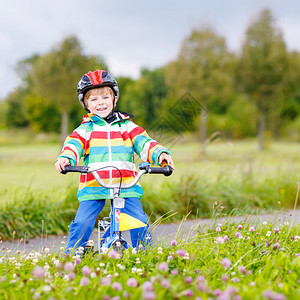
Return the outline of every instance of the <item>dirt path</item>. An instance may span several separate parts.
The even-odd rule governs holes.
[[[194,236],[199,228],[209,227],[214,228],[217,226],[221,226],[228,220],[225,218],[220,218],[218,219],[198,219],[191,221],[184,221],[180,223],[165,224],[161,224],[157,226],[152,226],[151,233],[155,244],[164,244],[169,243],[172,239],[177,238],[184,240],[189,240]],[[37,238],[31,239],[24,243],[24,241],[7,242],[7,241],[0,243],[0,255],[3,255],[14,252],[19,251],[28,253],[33,250],[42,252],[44,248],[49,248],[49,252],[55,252],[65,245],[68,236],[49,236],[46,238]],[[280,224],[300,224],[300,210],[290,211],[284,213],[280,212],[271,214],[231,217],[228,221],[237,223],[243,221],[245,221],[250,224],[260,224],[265,221],[272,224],[280,226]],[[97,244],[97,231],[94,231],[91,238]],[[129,234],[125,231],[125,239]]]

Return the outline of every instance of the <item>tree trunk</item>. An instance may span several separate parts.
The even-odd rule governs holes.
[[[68,134],[68,128],[69,116],[67,112],[65,111],[63,111],[61,115],[62,119],[61,124],[61,141],[63,142],[67,136]]]
[[[200,122],[201,126],[200,131],[201,135],[200,139],[201,145],[201,154],[204,155],[205,155],[206,140],[207,136],[207,112],[203,110],[201,110]]]
[[[264,142],[265,124],[265,115],[264,111],[260,111],[259,113],[258,128],[258,144],[259,150],[264,150]]]

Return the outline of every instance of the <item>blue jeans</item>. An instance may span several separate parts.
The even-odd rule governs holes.
[[[95,225],[95,222],[98,215],[102,210],[105,204],[105,200],[88,200],[80,202],[75,218],[71,223],[69,231],[69,235],[65,252],[66,254],[70,253],[70,247],[74,250],[80,247],[84,247],[85,249],[86,244],[89,239]],[[125,206],[121,211],[147,224],[147,226],[130,230],[130,234],[132,246],[135,247],[139,244],[150,246],[152,246],[152,239],[150,234],[148,231],[149,226],[148,221],[148,216],[144,212],[139,198],[135,197],[131,197],[129,198],[125,198]],[[146,241],[145,240],[146,234],[151,238]]]

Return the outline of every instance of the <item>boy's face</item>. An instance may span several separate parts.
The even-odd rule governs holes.
[[[90,111],[91,113],[96,114],[102,117],[102,118],[106,118],[111,112],[113,109],[113,98],[112,93],[110,93],[107,89],[103,89],[99,88],[94,90],[93,91],[85,101],[87,107]]]

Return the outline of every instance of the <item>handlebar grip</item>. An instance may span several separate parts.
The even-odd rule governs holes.
[[[65,174],[66,174],[70,172],[72,172],[87,173],[88,171],[88,167],[86,166],[65,166],[64,170],[60,173]]]
[[[171,175],[173,171],[171,167],[168,165],[167,165],[162,168],[149,168],[148,171],[149,174],[164,174],[165,176],[169,176]]]

